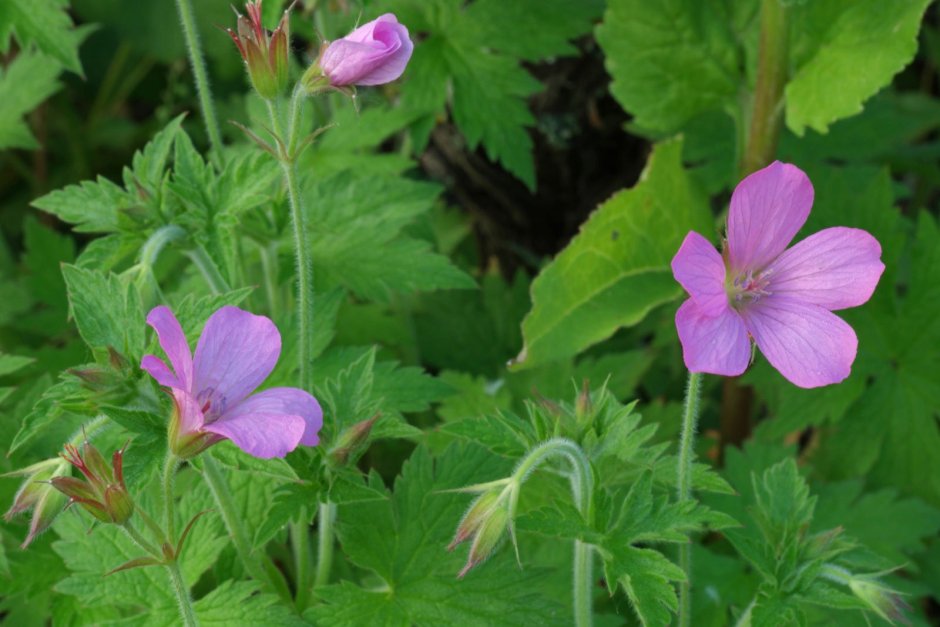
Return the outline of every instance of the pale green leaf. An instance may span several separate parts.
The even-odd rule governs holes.
[[[56,63],[47,57],[31,52],[22,52],[4,69],[0,68],[0,91],[3,95],[0,99],[0,150],[7,148],[19,148],[32,149],[38,146],[35,138],[22,118],[59,89],[60,85],[57,80],[60,69]]]
[[[570,356],[609,336],[620,327],[636,324],[653,308],[677,297],[683,292],[673,278],[669,263],[690,229],[709,236],[714,230],[706,198],[696,189],[681,165],[681,141],[674,140],[657,145],[636,187],[618,193],[593,213],[572,241],[536,278],[531,287],[533,307],[523,323],[524,348],[515,363],[527,367]]]

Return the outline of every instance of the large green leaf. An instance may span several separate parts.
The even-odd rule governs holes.
[[[865,101],[891,82],[892,78],[912,60],[917,50],[917,37],[922,17],[931,0],[815,0],[807,3],[793,3],[793,23],[800,26],[790,31],[794,40],[791,58],[798,67],[786,88],[786,121],[790,129],[801,135],[807,126],[824,133],[832,122],[861,112]]]
[[[56,60],[58,64],[77,74],[83,74],[77,48],[88,32],[88,28],[74,29],[71,18],[67,12],[68,4],[67,0],[4,0],[0,5],[0,52],[6,52],[8,32],[12,31],[21,45],[25,47],[33,44],[43,53]],[[56,67],[56,75],[60,68]]]
[[[636,324],[654,307],[678,297],[682,290],[672,277],[669,264],[684,237],[691,229],[710,236],[714,230],[706,197],[693,185],[681,164],[681,140],[672,140],[656,146],[645,171],[635,187],[618,193],[593,213],[575,238],[533,282],[531,291],[533,307],[523,323],[524,348],[515,362],[524,367],[570,356],[609,336],[620,327]]]

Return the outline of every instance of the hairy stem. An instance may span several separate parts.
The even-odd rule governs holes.
[[[571,467],[570,479],[573,499],[579,511],[589,525],[593,524],[593,473],[590,463],[579,446],[573,442],[564,438],[553,438],[531,450],[517,467],[511,479],[520,486],[537,467],[552,457],[563,457],[568,461]],[[589,544],[576,540],[574,544],[574,568],[572,589],[575,624],[578,627],[589,627],[593,621],[592,596],[593,547]],[[518,488],[513,495],[514,501],[518,496]]]
[[[336,517],[337,505],[330,502],[320,503],[318,515],[318,551],[316,575],[314,585],[319,587],[328,584],[332,563],[334,544],[334,534],[333,529]]]
[[[266,585],[270,590],[277,593],[287,602],[291,602],[291,596],[283,577],[273,564],[265,563],[270,561],[264,553],[257,555],[253,552],[247,531],[243,525],[240,514],[237,510],[228,484],[218,465],[211,454],[206,453],[201,457],[204,470],[203,476],[213,495],[214,500],[235,547],[238,556],[249,575]]]
[[[176,3],[184,34],[204,122],[210,143],[210,157],[217,168],[221,166],[222,139],[212,99],[211,90],[194,17],[191,0],[176,0]]]
[[[176,595],[180,611],[181,623],[187,627],[195,627],[199,624],[193,607],[188,586],[186,586],[181,573],[178,562],[174,560],[166,564],[166,568]]]
[[[695,435],[697,427],[702,374],[690,372],[688,380],[680,437],[677,476],[677,496],[679,503],[691,499]],[[679,545],[679,564],[687,579],[680,584],[678,626],[685,627],[691,625],[691,557],[692,546],[690,542]]]
[[[741,178],[768,165],[775,157],[782,128],[784,109],[784,92],[787,80],[789,54],[788,50],[789,36],[787,10],[782,0],[761,0],[759,54],[755,89],[748,120],[747,133],[740,165]],[[740,384],[737,378],[726,378],[723,384],[721,408],[721,444],[738,444],[749,436],[751,427],[750,416],[753,403],[753,389]]]

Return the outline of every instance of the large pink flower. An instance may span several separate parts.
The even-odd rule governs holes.
[[[786,249],[808,217],[815,194],[806,174],[793,165],[776,162],[744,179],[736,188],[731,199],[724,255],[719,254],[704,236],[690,231],[671,263],[674,276],[690,295],[676,313],[676,323],[686,365],[690,371],[732,376],[745,372],[751,357],[750,336],[771,364],[796,386],[811,388],[840,382],[848,376],[857,351],[857,338],[852,328],[832,311],[861,305],[870,298],[884,269],[879,242],[864,230],[842,227],[827,228]]]
[[[396,80],[403,72],[413,52],[413,45],[406,27],[398,22],[394,14],[388,13],[356,29],[341,39],[331,42],[323,52],[319,61],[320,68],[332,86],[363,85],[378,85]]]
[[[172,371],[158,356],[145,355],[140,366],[153,376],[159,384],[170,388],[176,404],[175,424],[171,426],[171,446],[181,456],[190,456],[223,439],[230,439],[245,452],[259,458],[283,457],[300,443],[309,446],[319,444],[318,432],[322,425],[322,410],[314,397],[302,389],[287,387],[271,388],[256,394],[251,394],[270,374],[277,362],[281,348],[280,334],[271,320],[231,306],[223,307],[210,316],[200,337],[193,357],[179,323],[169,308],[159,305],[148,314],[147,323],[157,332],[160,344],[172,365]]]

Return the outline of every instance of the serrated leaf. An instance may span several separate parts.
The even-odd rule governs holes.
[[[56,216],[63,221],[75,225],[75,232],[112,232],[118,230],[118,211],[132,203],[130,196],[121,188],[105,178],[99,176],[96,181],[87,181],[52,192],[32,201],[33,206]]]
[[[355,508],[341,507],[337,521],[339,537],[345,553],[357,565],[373,572],[379,579],[379,587],[362,588],[348,581],[321,589],[324,603],[307,613],[315,621],[333,625],[404,624],[516,625],[524,623],[553,624],[564,621],[555,602],[539,592],[544,573],[534,568],[519,570],[508,563],[513,557],[505,552],[491,560],[484,569],[472,572],[462,580],[455,578],[463,556],[447,553],[445,548],[466,506],[466,496],[440,491],[493,478],[485,472],[489,456],[480,449],[464,448],[451,450],[435,463],[424,448],[419,448],[405,466],[390,500],[358,504]]]
[[[840,0],[821,0],[793,5],[793,20],[802,26],[792,32],[800,37],[793,44],[799,67],[785,88],[787,126],[801,136],[807,126],[823,133],[835,121],[861,112],[865,101],[891,82],[892,78],[912,60],[917,49],[917,37],[923,15],[931,0],[901,0],[887,4],[878,0],[847,2]],[[864,58],[865,72],[853,71]]]
[[[82,337],[91,349],[105,350],[110,347],[133,360],[141,355],[144,343],[144,317],[139,295],[134,284],[125,285],[120,278],[113,274],[106,274],[65,264],[62,269],[68,291],[71,312]]]
[[[614,590],[618,584],[624,589],[641,623],[645,626],[666,625],[672,623],[672,615],[678,608],[678,600],[675,589],[671,582],[685,580],[685,575],[679,567],[673,564],[661,554],[649,549],[626,547],[615,555],[607,556],[603,554],[605,574],[610,589]]]
[[[674,299],[683,292],[672,276],[669,264],[682,240],[691,229],[708,235],[713,231],[711,215],[705,197],[696,189],[681,165],[681,140],[671,140],[657,145],[640,180],[634,188],[620,192],[596,210],[571,242],[539,275],[531,285],[533,308],[523,322],[524,349],[516,360],[517,366],[528,367],[570,356],[609,336],[620,327],[636,324],[654,307]]]

